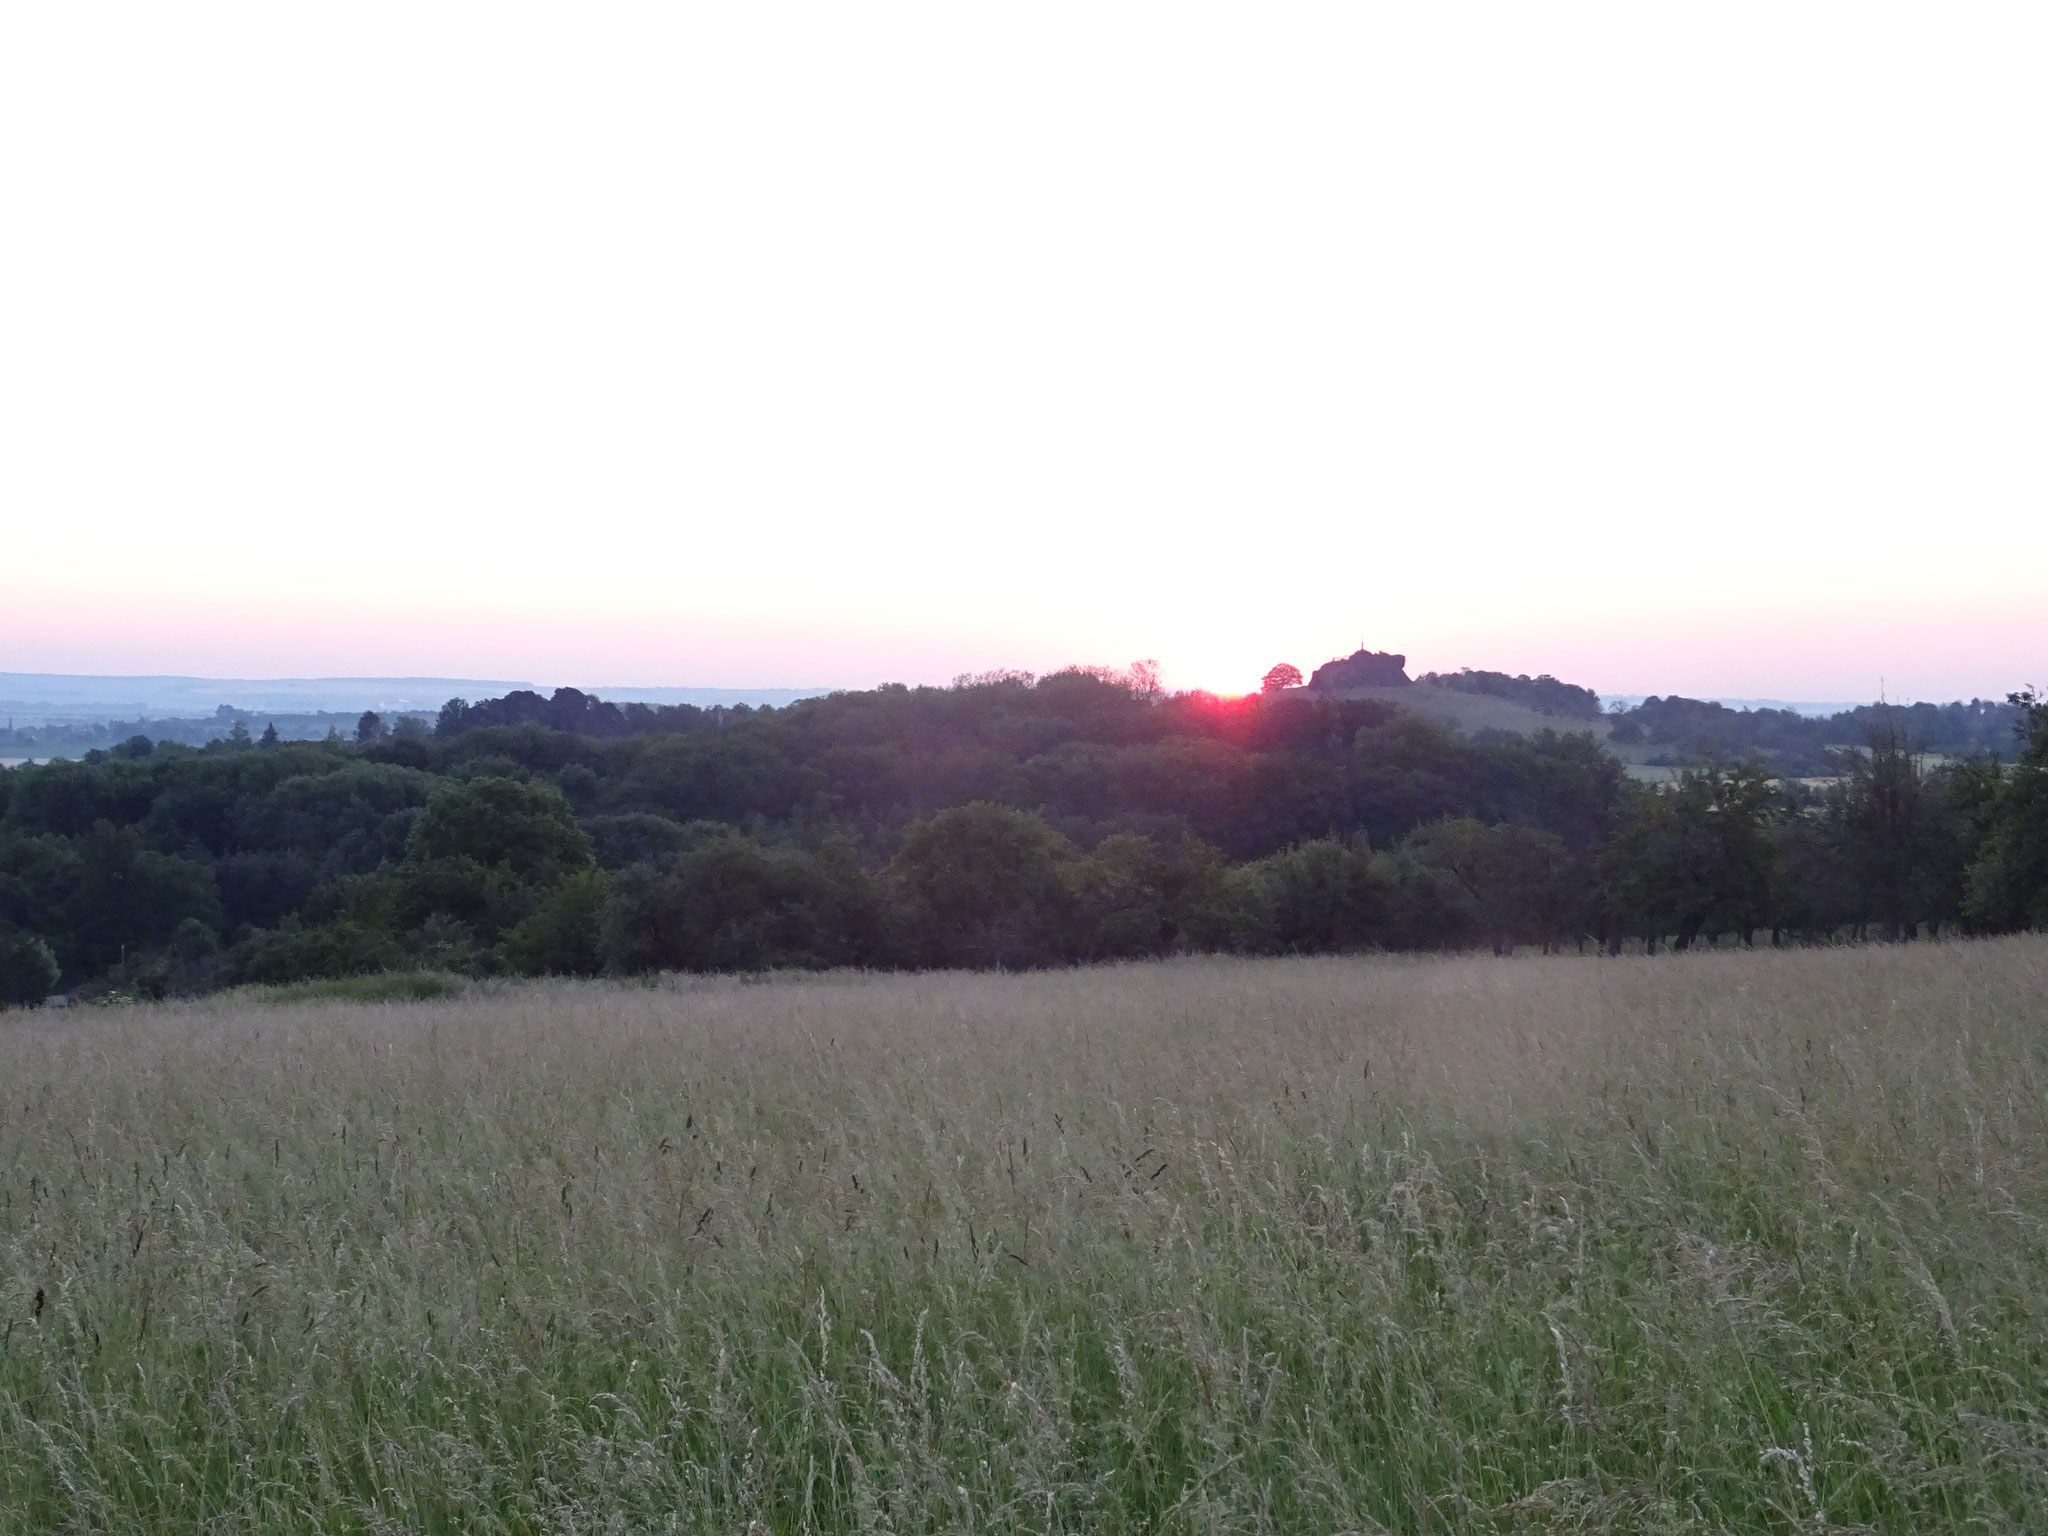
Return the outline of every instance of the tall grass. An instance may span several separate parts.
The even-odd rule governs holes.
[[[1619,959],[1202,961],[1043,974],[550,985],[413,1003],[218,1001],[0,1019],[0,1531],[2036,1531],[2048,1525],[2048,940],[1961,945]]]

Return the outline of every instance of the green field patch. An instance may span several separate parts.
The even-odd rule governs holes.
[[[312,980],[276,985],[254,985],[237,988],[230,994],[254,1004],[318,1001],[343,1001],[368,1003],[428,1001],[459,996],[473,986],[469,978],[448,972],[404,971]]]

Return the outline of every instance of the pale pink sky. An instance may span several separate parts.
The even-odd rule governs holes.
[[[366,4],[320,14],[269,6],[12,8],[0,33],[0,671],[522,677],[544,682],[836,686],[1157,656],[1176,685],[1247,688],[1277,659],[1309,666],[1363,642],[1428,666],[1550,671],[1604,690],[1817,699],[1974,695],[2048,679],[2048,288],[2046,24],[2037,9],[1838,6],[1291,8],[1063,5],[569,10]]]

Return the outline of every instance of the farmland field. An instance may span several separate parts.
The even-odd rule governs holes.
[[[1591,720],[1543,713],[1512,700],[1420,683],[1394,687],[1349,687],[1332,690],[1332,697],[1391,704],[1462,732],[1499,731],[1533,736],[1545,731],[1586,734],[1605,743],[1610,725],[1604,718]]]
[[[1974,943],[1621,958],[1205,960],[1049,972],[525,985],[391,1004],[236,999],[0,1017],[0,1531],[2038,1531],[2048,1487],[2048,939]]]

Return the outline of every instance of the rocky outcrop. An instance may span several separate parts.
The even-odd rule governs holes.
[[[1354,688],[1379,688],[1408,686],[1411,681],[1405,671],[1405,655],[1361,650],[1348,657],[1332,660],[1315,669],[1307,686],[1312,690],[1336,692]]]

